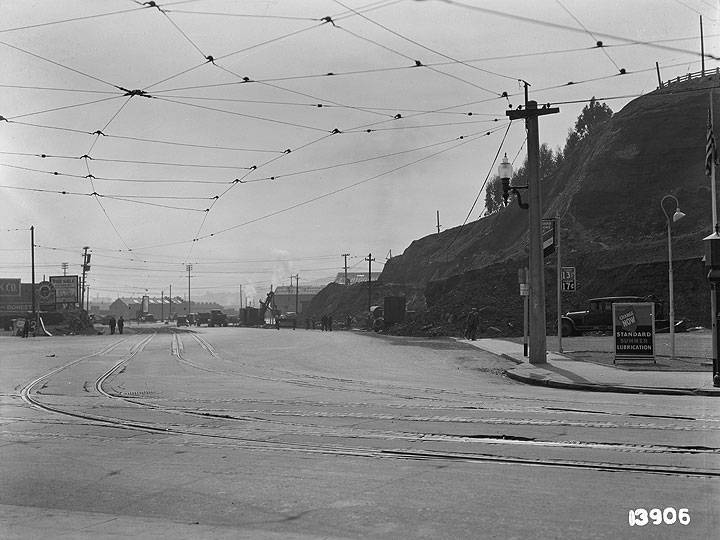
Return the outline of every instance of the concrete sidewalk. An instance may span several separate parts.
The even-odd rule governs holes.
[[[645,371],[629,371],[591,362],[575,360],[568,356],[548,351],[547,363],[540,365],[530,364],[524,356],[522,343],[499,339],[479,339],[475,341],[459,339],[459,341],[508,359],[518,364],[516,367],[506,370],[506,374],[511,378],[524,383],[559,388],[592,391],[676,395],[691,395],[720,396],[720,388],[712,386],[712,372]]]

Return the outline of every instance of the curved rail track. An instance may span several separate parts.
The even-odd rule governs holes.
[[[317,401],[263,400],[249,398],[225,400],[234,403],[285,405],[296,403],[297,408],[268,410],[254,409],[241,414],[227,409],[212,410],[164,405],[108,390],[106,384],[140,356],[156,334],[149,334],[131,347],[128,353],[97,377],[94,386],[100,398],[128,403],[138,408],[181,417],[186,415],[236,423],[250,431],[249,435],[231,433],[211,427],[184,427],[178,423],[135,420],[85,411],[42,402],[34,390],[62,372],[114,351],[130,338],[122,339],[100,350],[57,367],[25,384],[20,391],[21,400],[34,408],[108,427],[191,437],[197,443],[239,447],[258,450],[274,450],[373,458],[491,462],[532,466],[573,468],[686,476],[720,477],[720,470],[691,467],[553,458],[531,458],[472,451],[440,451],[433,449],[382,448],[371,441],[401,441],[406,444],[431,443],[471,444],[491,448],[516,446],[654,454],[720,455],[719,448],[687,445],[614,443],[595,441],[558,441],[508,435],[460,435],[396,429],[372,429],[359,426],[337,427],[337,420],[356,420],[358,424],[374,421],[420,426],[428,423],[453,425],[482,424],[512,426],[518,425],[591,428],[659,429],[653,422],[630,422],[596,421],[587,419],[569,420],[567,415],[615,415],[609,412],[547,407],[462,407],[466,411],[481,410],[499,413],[538,412],[561,415],[561,419],[495,417],[483,418],[435,414],[442,411],[459,410],[456,405],[421,405],[393,404],[381,405],[385,410],[420,409],[426,414],[392,414],[371,412],[369,403],[349,403],[335,404],[340,410],[359,405],[360,412],[309,410],[321,403]],[[436,390],[388,385],[384,388],[356,388],[369,385],[365,382],[269,368],[271,375],[248,373],[260,369],[249,364],[225,360],[205,338],[193,333],[188,334],[212,361],[223,363],[219,368],[197,359],[188,359],[180,333],[171,332],[170,354],[180,363],[200,371],[228,377],[234,375],[296,386],[304,386],[347,392],[349,384],[354,391],[397,397],[396,391],[417,392]],[[363,441],[365,445],[268,441],[267,435],[292,435],[322,439],[339,438]],[[685,431],[699,429],[688,425],[666,425],[662,429]],[[226,396],[213,396],[209,403],[216,405]],[[313,423],[323,419],[330,419],[329,426],[319,426]],[[713,424],[718,419],[708,418],[700,420]],[[678,421],[698,420],[679,416]],[[481,394],[472,394],[472,398],[486,397]],[[471,395],[467,391],[457,393],[463,396]]]

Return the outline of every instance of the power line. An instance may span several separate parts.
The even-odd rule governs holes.
[[[208,149],[218,150],[239,151],[281,154],[284,152],[280,150],[253,148],[195,144],[169,140],[144,138],[140,137],[126,136],[101,132],[100,135],[110,138],[135,141],[186,147]],[[8,123],[12,123],[25,126],[83,134],[93,135],[99,133],[58,126],[53,126],[23,122],[7,119]]]
[[[442,0],[444,3],[471,10],[538,25],[571,31],[584,33],[584,30],[558,23],[503,12],[491,9],[464,3],[457,0]],[[666,46],[661,44],[648,41],[638,40],[601,32],[593,31],[595,35],[607,38],[616,39],[624,42],[652,47],[677,52],[681,52],[697,56],[701,55],[697,51]],[[705,53],[705,57],[720,61],[720,57]]]
[[[114,84],[89,74],[83,72],[50,59],[44,57],[0,40],[0,44],[28,55],[52,64],[56,66],[73,72],[96,81],[117,89],[119,87]]]
[[[134,8],[130,9],[122,10],[117,11],[77,17],[48,22],[22,26],[18,27],[4,29],[0,29],[0,33],[3,33],[42,27],[65,23],[99,18],[104,17],[132,12],[142,11],[142,9]]]
[[[605,55],[620,73],[622,71],[618,65],[610,56],[608,52],[605,49],[601,41],[599,41],[595,35],[582,23],[582,21],[571,12],[569,8],[564,5],[561,0],[555,0],[562,8],[565,11],[572,17],[591,38],[596,41],[597,48],[600,48]]]
[[[52,112],[87,106],[120,98],[121,96],[114,96],[112,97],[104,98],[87,102],[76,104],[57,107],[42,110],[9,117],[7,119],[8,121],[12,121],[16,119],[21,118]]]
[[[190,163],[165,162],[138,160],[132,160],[109,158],[92,157],[88,155],[78,156],[60,155],[16,152],[4,151],[0,151],[0,154],[35,157],[46,159],[58,159],[79,160],[116,163],[126,163],[150,165],[200,168],[219,169],[246,170],[253,170],[257,167],[252,166],[222,165],[214,165]]]
[[[216,112],[258,120],[273,123],[295,127],[316,131],[320,131],[327,132],[328,130],[321,128],[280,120],[232,111],[190,103],[173,99],[166,97],[155,97],[159,100],[205,110]]]
[[[443,57],[456,63],[459,63],[473,69],[478,70],[484,73],[511,80],[519,80],[519,77],[512,77],[492,71],[479,68],[445,54],[435,49],[428,47],[425,45],[405,36],[394,30],[347,6],[338,0],[333,0],[338,4],[351,11],[367,21],[406,41],[433,53]]]
[[[444,72],[431,66],[423,64],[420,60],[417,60],[403,53],[369,38],[356,33],[342,26],[336,26],[341,30],[363,41],[368,42],[404,58],[415,62],[415,67],[424,67],[429,70],[439,74],[459,81],[499,97],[500,93],[483,87],[475,83],[449,73]]]
[[[170,184],[181,183],[204,184],[212,184],[227,185],[233,181],[217,181],[201,179],[194,180],[178,179],[143,179],[115,178],[99,176],[94,176],[91,178],[95,181],[128,182],[131,183],[166,183]],[[52,171],[19,166],[0,162],[0,166],[10,168],[31,172],[35,172],[49,175],[83,179],[88,179],[88,175],[83,175]]]
[[[215,232],[211,234],[198,238],[198,240],[208,238],[254,223],[317,201],[377,179],[402,169],[426,160],[453,149],[473,141],[479,137],[465,139],[453,146],[433,153],[426,156],[384,172],[348,185],[320,195],[274,212],[259,217]]]
[[[478,201],[481,194],[482,193],[493,170],[498,157],[501,151],[508,133],[512,124],[512,120],[508,125],[504,135],[493,160],[487,175],[465,219],[459,228],[456,234],[452,240],[445,249],[446,253],[457,239],[473,211]]]

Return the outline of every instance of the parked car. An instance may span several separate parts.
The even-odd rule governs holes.
[[[184,326],[189,326],[189,323],[187,317],[183,316],[178,316],[176,319],[176,325],[177,327]]]
[[[594,331],[603,332],[612,332],[613,325],[612,314],[612,306],[616,303],[632,303],[655,302],[655,326],[656,332],[669,332],[669,320],[665,314],[663,303],[651,296],[642,297],[638,296],[613,296],[595,298],[588,300],[588,309],[580,311],[568,312],[562,318],[562,337],[580,335],[584,332]],[[675,322],[675,331],[685,331],[685,321],[678,318]]]

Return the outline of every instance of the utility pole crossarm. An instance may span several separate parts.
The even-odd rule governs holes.
[[[530,117],[537,117],[545,115],[558,113],[560,112],[559,108],[544,106],[538,109],[535,101],[530,101],[525,109],[512,110],[506,111],[506,115],[512,120],[521,119],[526,119]]]

